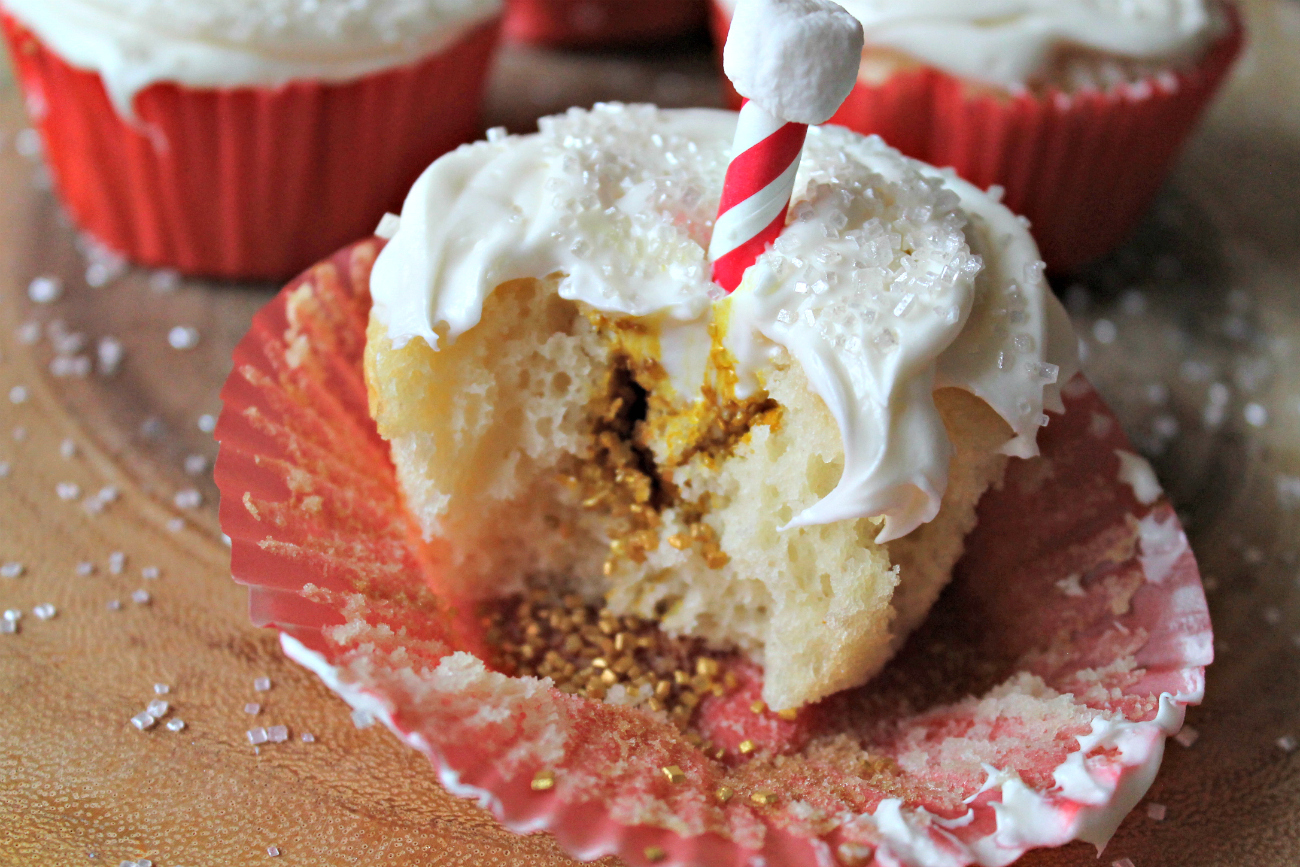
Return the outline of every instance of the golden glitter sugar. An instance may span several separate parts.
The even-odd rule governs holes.
[[[777,801],[777,797],[774,793],[766,791],[758,791],[751,794],[749,799],[755,806],[769,806],[774,805]]]
[[[644,849],[644,856],[646,861],[653,863],[657,863],[666,859],[667,855],[664,849],[658,846],[649,846]]]
[[[722,784],[715,792],[715,799],[720,803],[725,804],[730,801],[735,794],[735,790],[730,787]]]
[[[536,773],[531,783],[532,790],[540,792],[548,791],[554,788],[555,784],[555,775],[553,771],[547,770],[543,770]]]
[[[480,623],[494,651],[492,663],[497,670],[513,676],[551,678],[559,691],[601,701],[612,689],[624,688],[624,701],[667,715],[674,724],[686,731],[701,700],[707,695],[723,696],[728,682],[736,685],[736,678],[711,656],[701,641],[665,636],[654,619],[615,615],[607,609],[552,587],[533,587],[524,596],[485,604]]]
[[[685,781],[686,776],[680,767],[674,765],[661,768],[663,774],[669,782],[676,785]]]
[[[754,752],[758,748],[754,741],[747,739],[739,743],[738,750],[743,755],[748,755]]]

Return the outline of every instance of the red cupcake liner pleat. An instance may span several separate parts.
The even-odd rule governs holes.
[[[3,28],[58,190],[76,223],[106,245],[144,265],[172,267],[189,274],[229,278],[285,278],[351,241],[369,235],[384,211],[395,210],[420,172],[438,156],[479,135],[482,90],[498,38],[498,19],[476,26],[451,45],[426,60],[341,83],[297,82],[274,88],[192,89],[164,82],[145,89],[134,99],[135,121],[124,120],[112,106],[98,74],[71,67],[13,18],[0,13]]]
[[[1128,237],[1158,191],[1184,141],[1188,138],[1240,52],[1244,33],[1238,12],[1230,6],[1230,27],[1194,68],[1168,73],[1109,91],[1012,96],[977,94],[959,78],[929,67],[898,73],[879,86],[859,82],[831,121],[864,134],[876,134],[905,154],[936,166],[954,168],[960,176],[980,187],[1001,186],[1005,190],[1003,204],[1029,219],[1044,259],[1052,271],[1066,271],[1106,254]],[[725,43],[730,14],[715,0],[710,17],[718,45]],[[741,98],[724,78],[723,85],[728,101],[738,109]]]
[[[507,13],[504,28],[505,37],[510,41],[561,47],[588,47],[595,48],[654,42],[674,37],[704,27],[708,0],[543,0],[507,0]]]
[[[458,651],[487,659],[475,612],[440,596],[440,551],[422,539],[404,507],[394,468],[366,407],[363,365],[370,268],[383,242],[372,239],[344,250],[297,278],[263,310],[236,351],[217,432],[222,527],[232,540],[232,575],[249,588],[251,620],[280,629],[285,650],[356,707],[375,714],[408,744],[428,755],[448,790],[487,805],[506,826],[522,833],[546,830],[577,859],[616,855],[630,865],[795,867],[838,863],[839,853],[882,867],[1004,865],[1030,849],[1081,839],[1101,843],[1142,794],[1185,707],[1200,700],[1212,651],[1211,627],[1194,557],[1167,501],[1141,504],[1121,477],[1119,452],[1132,450],[1113,415],[1081,376],[1063,388],[1066,410],[1039,433],[1042,458],[1011,461],[1002,485],[986,494],[953,581],[925,623],[877,678],[786,719],[752,711],[762,672],[747,661],[723,660],[739,681],[736,691],[701,701],[696,724],[726,755],[721,761],[694,746],[672,725],[643,711],[560,693],[548,682],[494,674]],[[1070,713],[1049,725],[981,704],[999,685],[1040,683],[1069,701]],[[757,805],[745,794],[773,784],[741,763],[737,746],[745,739],[800,766],[777,786],[780,805],[801,801],[801,814]],[[900,771],[882,779],[803,755],[804,746],[844,736]],[[536,792],[531,783],[540,770],[554,773],[555,789]],[[723,804],[713,795],[724,780],[740,794]],[[854,817],[831,826],[799,815]],[[685,781],[668,783],[662,768],[681,767]],[[1033,814],[1030,827],[1013,817]]]

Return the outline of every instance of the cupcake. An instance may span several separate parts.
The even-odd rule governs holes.
[[[576,859],[615,854],[630,864],[1008,864],[1026,850],[1081,839],[1102,845],[1153,780],[1165,741],[1202,693],[1211,632],[1194,560],[1172,510],[1097,395],[1075,371],[1074,340],[1029,233],[1011,212],[968,183],[840,127],[810,128],[786,229],[729,296],[712,287],[706,252],[737,121],[729,112],[607,105],[543,120],[536,136],[497,135],[443,157],[419,179],[385,236],[344,250],[297,279],[260,315],[239,350],[223,398],[217,478],[235,578],[249,587],[254,622],[280,629],[284,650],[432,760],[450,791],[477,799],[516,831],[549,830]]]
[[[75,221],[99,241],[140,264],[172,267],[187,273],[230,278],[278,278],[290,275],[343,244],[367,234],[384,210],[394,206],[422,169],[436,156],[478,135],[482,85],[498,36],[500,0],[387,0],[359,5],[345,0],[197,3],[174,0],[61,0],[55,3],[3,0],[0,15],[33,124],[39,129],[58,191]]]
[[[1107,253],[1127,237],[1154,196],[1178,152],[1238,54],[1243,34],[1235,7],[1224,0],[1159,0],[1153,3],[1096,3],[1044,0],[915,3],[904,0],[844,0],[842,5],[863,23],[867,43],[856,88],[832,121],[865,134],[878,134],[906,154],[938,166],[950,166],[980,188],[1003,190],[1003,203],[1026,218],[1051,270],[1065,271]],[[713,23],[721,45],[737,0],[714,0]]]
[[[507,0],[505,35],[512,41],[557,47],[596,48],[642,44],[666,40],[704,27],[708,9],[707,0],[657,0],[653,2],[629,2],[625,0]]]

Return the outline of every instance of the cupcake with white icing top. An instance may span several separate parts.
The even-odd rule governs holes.
[[[857,88],[833,120],[863,133],[877,133],[907,154],[936,165],[951,166],[980,187],[1000,186],[1005,192],[1005,205],[1029,218],[1045,259],[1055,269],[1067,269],[1106,253],[1126,237],[1153,196],[1177,152],[1238,53],[1241,35],[1237,12],[1226,0],[1064,0],[922,0],[844,0],[842,5],[863,23],[866,39]],[[715,30],[724,35],[737,0],[714,0]]]
[[[458,598],[485,599],[546,582],[606,603],[616,614],[655,619],[666,632],[745,654],[764,669],[763,699],[774,709],[794,708],[867,681],[920,621],[952,572],[982,492],[1001,477],[1008,455],[1027,458],[1075,367],[1073,338],[1063,311],[1047,287],[1032,239],[1012,214],[969,184],[903,157],[877,141],[831,127],[810,130],[788,226],[727,298],[711,284],[706,249],[736,122],[727,112],[603,106],[544,121],[537,136],[494,138],[448,155],[422,176],[405,202],[400,228],[375,265],[367,368],[373,413],[391,449],[411,512],[444,563],[441,590]]]
[[[347,241],[363,236],[432,158],[477,135],[482,86],[499,25],[501,0],[379,0],[358,4],[341,0],[193,3],[180,0],[5,0],[0,9],[32,119],[43,136],[54,179],[74,218],[101,241],[140,262],[226,277],[277,277],[292,273]]]

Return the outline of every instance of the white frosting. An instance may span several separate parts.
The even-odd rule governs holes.
[[[829,0],[739,0],[724,49],[724,71],[738,92],[763,108],[766,112],[789,123],[820,124],[830,119],[855,85],[863,44],[863,27],[843,7]]]
[[[370,281],[376,315],[397,347],[418,336],[434,348],[474,327],[491,290],[507,280],[563,273],[559,294],[610,314],[641,317],[660,333],[661,359],[678,393],[693,399],[704,382],[712,322],[724,326],[723,344],[735,356],[742,392],[760,388],[767,365],[785,352],[797,360],[841,427],[845,469],[835,491],[794,518],[795,527],[883,514],[882,541],[902,536],[935,516],[945,489],[951,447],[932,397],[935,388],[954,385],[983,398],[1015,432],[1004,451],[1032,457],[1044,408],[1060,410],[1059,387],[1076,371],[1075,343],[1067,317],[1043,278],[1036,247],[1022,222],[974,186],[904,157],[877,140],[832,127],[810,129],[787,227],[775,247],[750,268],[737,291],[726,298],[710,281],[706,251],[736,123],[733,113],[705,110],[661,111],[649,106],[601,106],[542,120],[540,134],[523,137],[496,136],[443,157],[418,180],[404,204],[400,227],[377,261]]]
[[[1091,52],[1125,60],[1155,63],[1176,63],[1198,54],[1224,24],[1215,0],[843,0],[843,6],[863,23],[868,46],[893,49],[961,77],[1014,89],[1048,73],[1064,49]],[[736,9],[737,0],[719,0],[727,9]]]
[[[1163,494],[1163,490],[1154,471],[1149,462],[1137,454],[1124,450],[1114,450],[1120,462],[1118,477],[1119,481],[1130,486],[1138,503],[1145,505],[1151,505]]]
[[[131,119],[133,98],[140,90],[161,81],[199,88],[228,88],[244,86],[276,86],[296,80],[344,81],[420,59],[450,43],[472,25],[498,13],[503,0],[4,0],[4,7],[70,65],[98,73],[120,114]]]

